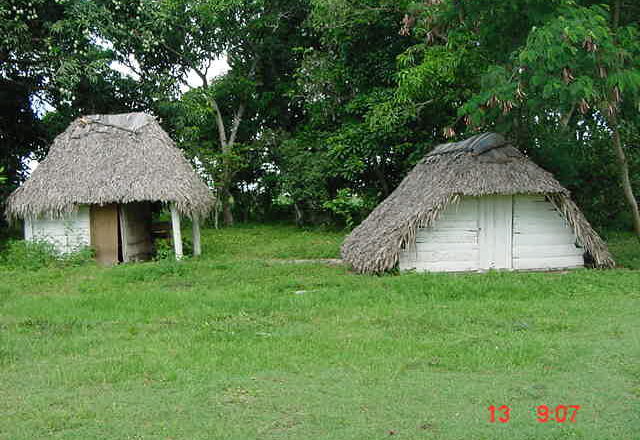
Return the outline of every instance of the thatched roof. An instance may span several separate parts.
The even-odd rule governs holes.
[[[178,210],[189,217],[206,215],[213,205],[212,192],[199,177],[181,152],[152,116],[142,113],[85,116],[77,119],[54,141],[47,156],[24,184],[11,194],[7,201],[6,216],[11,219],[42,216],[57,217],[74,210],[81,204],[125,203],[143,201],[157,201],[176,204]]]
[[[606,245],[593,229],[570,197],[569,192],[548,172],[539,167],[515,148],[499,134],[485,133],[460,142],[440,145],[424,157],[406,177],[394,192],[377,207],[345,240],[342,247],[342,257],[359,273],[380,273],[394,268],[398,262],[400,250],[406,245],[413,243],[417,229],[431,225],[448,205],[456,202],[463,196],[544,194],[563,213],[574,230],[580,242],[597,267],[610,267],[614,264]]]

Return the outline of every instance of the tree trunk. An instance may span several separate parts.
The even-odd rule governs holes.
[[[295,222],[298,227],[300,227],[304,225],[304,221],[303,212],[299,207],[297,202],[295,202],[293,206],[294,206],[295,218]]]
[[[622,0],[616,0],[614,5],[613,20],[613,28],[616,29],[619,27],[621,11],[622,7]]]
[[[223,168],[225,171],[221,181],[222,186],[220,192],[221,201],[223,217],[223,222],[225,226],[233,226],[234,222],[234,218],[233,213],[231,208],[232,202],[232,198],[230,189],[231,185],[231,178],[228,173],[231,167],[223,157]]]
[[[465,20],[465,10],[461,0],[454,0],[454,6],[457,11],[460,24],[464,24]]]
[[[223,212],[223,218],[225,226],[230,227],[228,226],[233,226],[234,222],[234,219],[232,211],[229,203],[228,203],[224,205]]]
[[[621,138],[618,125],[617,117],[614,113],[609,119],[610,128],[613,133],[612,139],[614,148],[617,158],[623,192],[631,210],[633,224],[637,239],[640,241],[640,213],[637,200],[634,194],[629,175],[629,170],[628,163]],[[613,28],[617,31],[620,19],[622,4],[622,0],[616,0],[613,17]]]
[[[234,175],[229,158],[233,151],[240,124],[242,120],[245,109],[245,104],[240,104],[234,116],[229,136],[228,138],[221,112],[216,99],[210,98],[209,102],[215,114],[215,118],[222,152],[222,164],[223,174],[221,178],[221,189],[220,193],[221,197],[223,216],[223,221],[226,226],[232,226],[234,222],[233,214],[230,206],[231,200],[231,196],[230,189]]]
[[[638,239],[640,242],[640,212],[637,200],[634,194],[629,175],[629,168],[627,158],[622,143],[618,127],[616,118],[612,117],[610,121],[613,134],[612,140],[618,163],[622,187],[626,199],[631,211],[635,232]]]
[[[224,182],[223,187],[221,190],[223,218],[224,225],[228,227],[233,226],[234,222],[234,218],[231,207],[231,194],[229,188],[229,182]]]

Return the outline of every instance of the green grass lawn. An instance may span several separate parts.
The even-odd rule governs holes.
[[[220,231],[204,230],[204,257],[176,263],[170,261],[100,268],[90,264],[34,270],[0,270],[0,439],[381,439],[391,437],[401,439],[640,439],[640,261],[637,242],[624,233],[610,236],[612,249],[625,268],[607,271],[581,270],[565,273],[412,274],[376,277],[353,275],[344,267],[319,264],[286,264],[276,259],[336,258],[343,234],[301,230],[285,226],[244,226]],[[537,423],[534,406],[581,405],[576,423]],[[488,405],[512,407],[509,424],[489,423]]]

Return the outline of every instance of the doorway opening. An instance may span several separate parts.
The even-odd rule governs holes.
[[[137,203],[120,204],[92,205],[90,211],[90,228],[91,244],[95,251],[96,260],[100,263],[106,265],[113,265],[124,262],[149,260],[152,255],[153,246],[151,232],[152,228],[151,221],[152,214],[150,203]]]

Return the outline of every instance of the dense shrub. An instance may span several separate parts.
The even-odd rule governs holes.
[[[368,204],[362,197],[352,194],[350,190],[346,189],[340,189],[335,198],[324,203],[323,207],[329,210],[337,217],[339,221],[343,221],[348,229],[352,229],[365,218],[367,214],[374,206],[373,204]]]
[[[54,247],[50,244],[45,242],[30,242],[19,240],[10,240],[7,244],[4,252],[0,261],[4,267],[15,269],[37,269],[49,266],[54,263],[57,257]]]
[[[173,244],[171,239],[156,239],[154,242],[154,251],[153,260],[158,261],[167,260],[171,260],[175,259],[175,254]],[[193,247],[191,238],[187,236],[183,236],[182,240],[183,246],[183,253],[184,257],[188,257],[192,255]]]
[[[42,241],[9,240],[6,244],[0,259],[0,265],[5,268],[10,269],[37,270],[45,267],[58,266],[75,266],[89,263],[93,261],[94,251],[89,247],[85,247],[74,253],[66,254],[62,255],[57,252],[52,244]]]

